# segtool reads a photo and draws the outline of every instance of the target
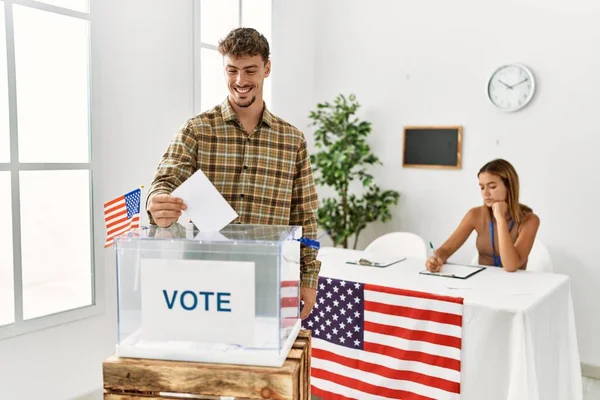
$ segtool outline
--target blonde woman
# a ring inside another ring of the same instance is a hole
[[[462,246],[474,229],[477,233],[476,245],[479,255],[479,264],[500,267],[509,272],[526,269],[528,257],[533,245],[540,223],[539,217],[533,213],[532,209],[519,202],[519,178],[514,168],[508,161],[501,159],[496,159],[485,164],[478,173],[479,184],[484,204],[468,211],[457,228],[442,246],[434,251],[433,255],[426,261],[426,266],[429,271],[439,272],[445,261]]]

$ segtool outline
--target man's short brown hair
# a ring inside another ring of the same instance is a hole
[[[269,44],[265,37],[253,28],[236,28],[229,33],[223,40],[219,41],[218,49],[222,56],[229,55],[235,58],[260,55],[265,63],[268,61],[270,53]]]

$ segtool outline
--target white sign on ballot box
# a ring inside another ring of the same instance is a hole
[[[141,298],[142,314],[141,337],[148,340],[209,342],[226,344],[249,345],[254,344],[255,294],[255,263],[251,262],[195,260],[141,259]]]

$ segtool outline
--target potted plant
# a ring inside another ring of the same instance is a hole
[[[316,184],[333,188],[337,196],[322,199],[318,211],[318,224],[327,231],[335,246],[341,245],[348,249],[349,238],[354,235],[353,249],[356,248],[360,233],[369,223],[377,221],[385,222],[391,218],[390,208],[398,203],[400,194],[392,190],[383,190],[373,182],[373,177],[369,171],[370,166],[383,164],[373,152],[367,142],[367,138],[371,132],[371,122],[362,121],[354,115],[360,106],[353,94],[346,97],[340,93],[332,103],[326,102],[317,104],[317,110],[310,112],[311,126],[317,127],[314,136],[318,151],[310,156]],[[355,181],[362,183],[362,193],[358,194],[351,191],[351,184]]]

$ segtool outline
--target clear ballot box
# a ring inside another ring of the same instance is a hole
[[[273,366],[282,366],[299,331],[301,323],[299,318],[300,242],[302,231],[300,226],[229,225],[219,232],[199,233],[176,224],[169,228],[154,227],[128,233],[115,239],[113,247],[116,254],[118,311],[118,341],[116,352],[119,357],[148,358],[171,360]]]

